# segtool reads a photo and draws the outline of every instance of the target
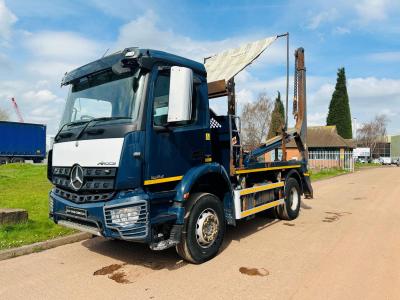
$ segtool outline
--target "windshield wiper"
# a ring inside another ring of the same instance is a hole
[[[65,124],[61,127],[57,133],[54,138],[55,141],[58,141],[60,137],[63,138],[65,137],[61,135],[61,133],[65,127],[81,125],[86,123],[89,121],[73,121],[75,122],[70,122]]]
[[[77,140],[82,136],[84,132],[89,126],[91,124],[94,122],[98,122],[96,123],[103,121],[115,120],[122,119],[133,119],[130,117],[102,117],[100,118],[96,118],[92,119],[89,121],[87,123],[82,129],[77,136],[76,139]],[[94,126],[94,125],[95,124],[91,125]]]

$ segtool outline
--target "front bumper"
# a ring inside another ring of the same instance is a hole
[[[149,203],[147,194],[143,193],[120,193],[112,200],[105,202],[97,202],[78,204],[67,200],[57,195],[53,192],[50,192],[49,199],[50,216],[56,223],[68,227],[93,234],[110,238],[129,240],[141,242],[148,242],[151,240],[150,231]],[[111,210],[116,209],[124,208],[133,206],[140,206],[140,212],[136,221],[123,226],[113,223],[111,216]]]

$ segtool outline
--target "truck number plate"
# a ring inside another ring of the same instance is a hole
[[[65,213],[68,214],[72,215],[86,218],[87,216],[88,215],[86,210],[84,209],[76,208],[67,206],[65,209]]]

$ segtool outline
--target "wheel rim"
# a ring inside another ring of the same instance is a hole
[[[296,210],[299,202],[299,196],[296,188],[294,187],[292,187],[290,191],[291,208],[292,211]]]
[[[203,248],[209,248],[215,241],[218,235],[219,231],[219,222],[218,217],[215,211],[210,208],[206,208],[208,209],[203,210],[199,216],[196,223],[196,239],[198,244]]]

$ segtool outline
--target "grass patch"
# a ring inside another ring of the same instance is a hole
[[[54,224],[48,217],[48,196],[51,186],[46,177],[46,166],[41,165],[21,164],[9,164],[7,165],[0,165],[0,208],[22,208],[27,210],[29,219],[26,223],[0,226],[0,250],[29,244],[54,238],[72,233],[75,231]]]
[[[323,169],[319,171],[310,171],[310,177],[312,181],[315,181],[328,178],[334,177],[340,175],[349,173],[348,171],[340,169],[335,169]]]
[[[356,162],[355,165],[355,169],[372,168],[376,167],[380,167],[383,166],[379,163],[360,163]]]

